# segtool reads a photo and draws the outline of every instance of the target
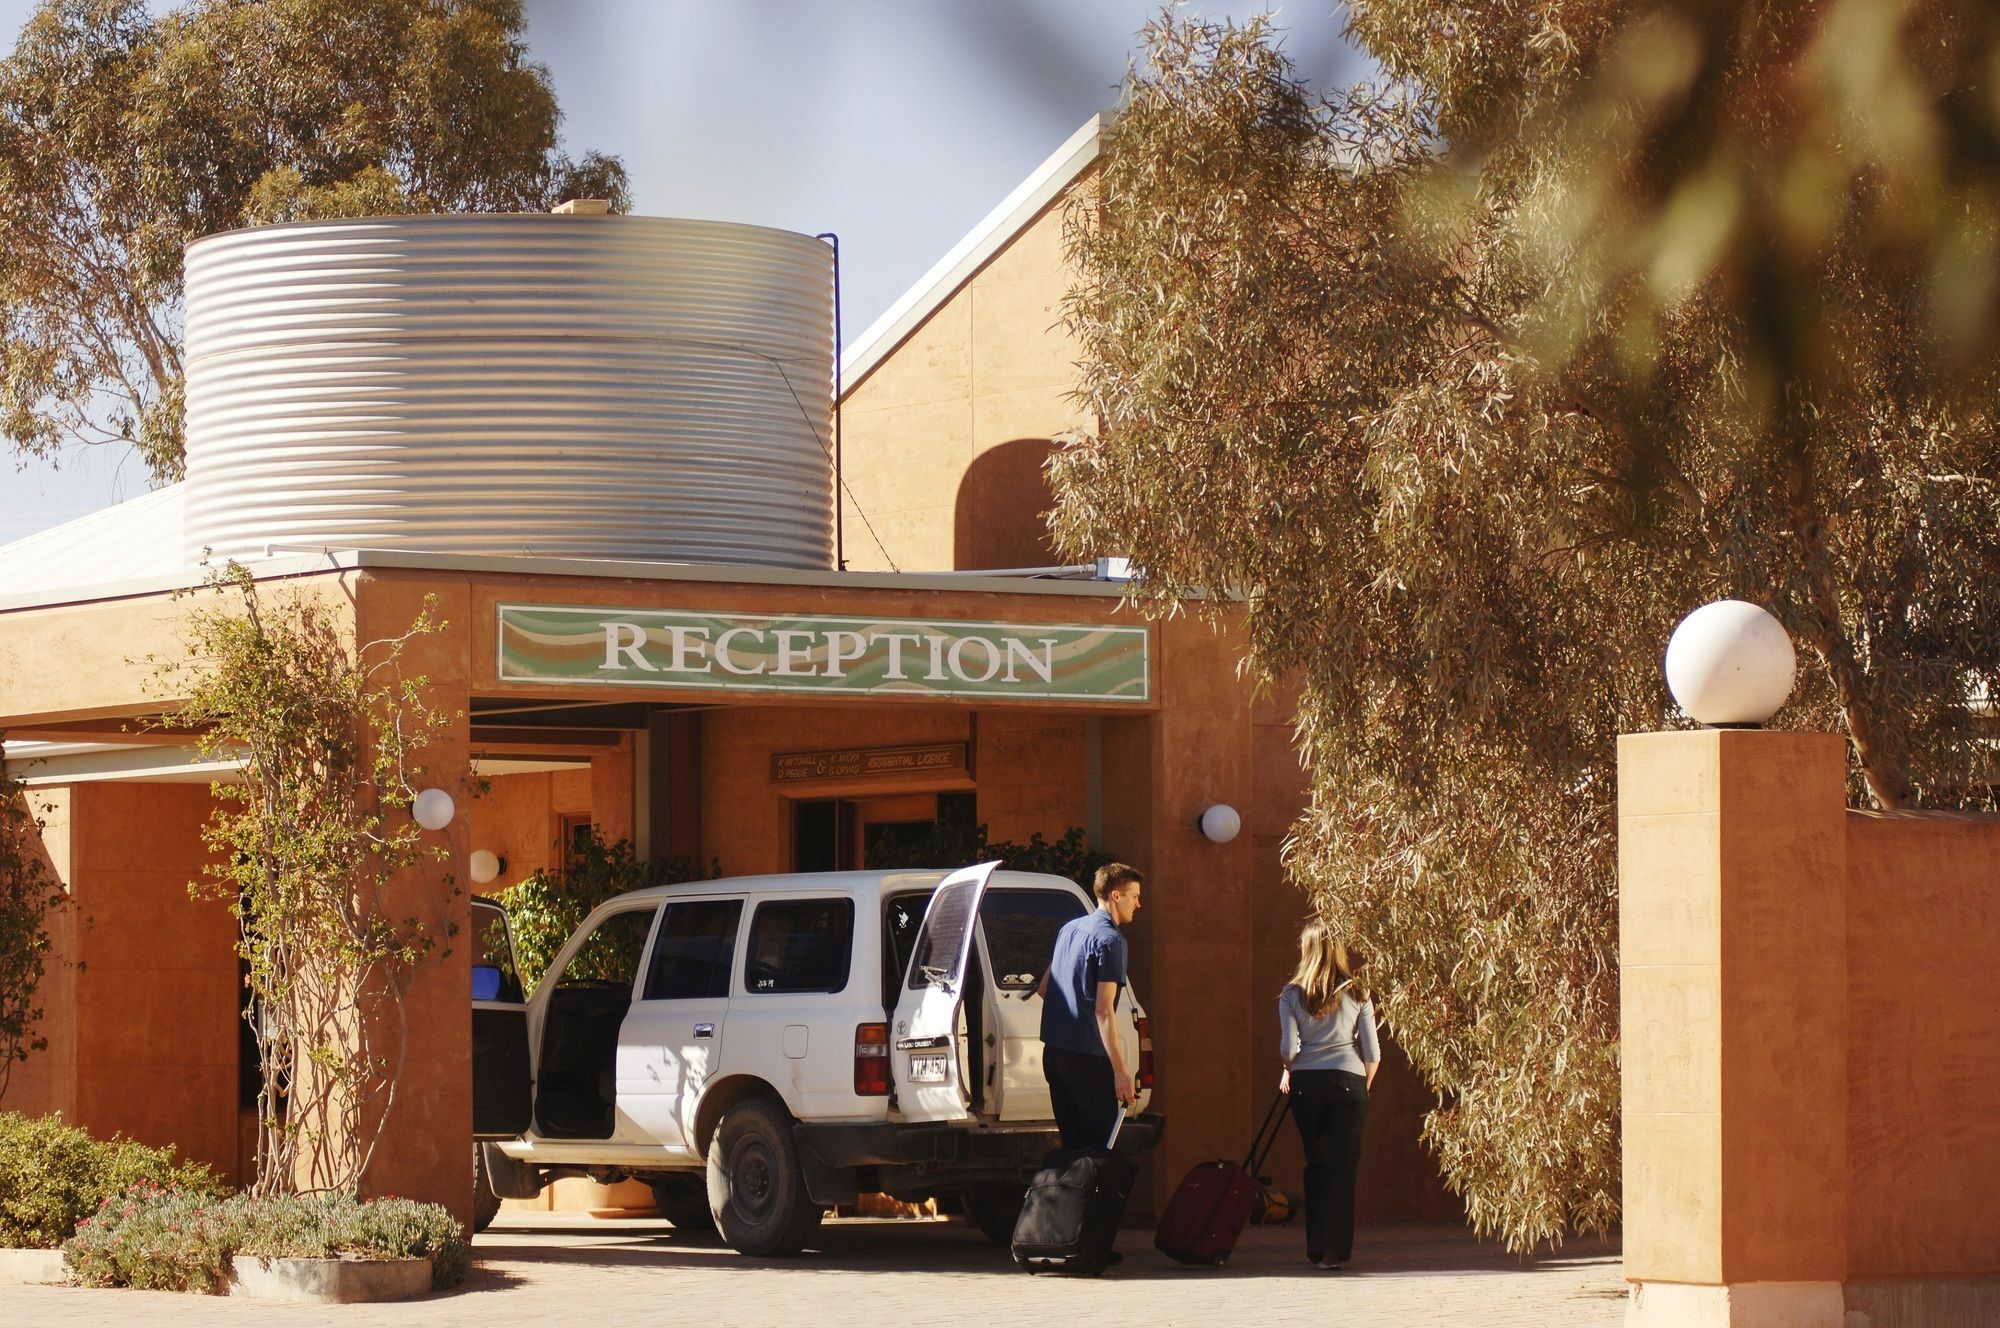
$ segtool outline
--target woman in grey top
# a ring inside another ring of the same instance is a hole
[[[1336,1271],[1352,1254],[1356,1177],[1368,1096],[1380,1059],[1372,1001],[1356,979],[1365,961],[1331,937],[1324,923],[1315,918],[1302,930],[1298,970],[1279,996],[1280,1052],[1285,1068],[1280,1090],[1289,1092],[1291,1112],[1304,1145],[1307,1256],[1318,1268]]]

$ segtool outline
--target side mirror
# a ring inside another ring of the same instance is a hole
[[[475,1001],[494,1001],[500,999],[504,984],[502,971],[498,966],[488,965],[474,965],[471,970],[472,978],[472,992],[471,999]]]

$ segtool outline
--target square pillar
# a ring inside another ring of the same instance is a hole
[[[1633,1289],[1627,1324],[1681,1328],[1842,1328],[1847,1246],[1846,742],[1839,735],[1732,730],[1625,735],[1618,746],[1625,1267]]]
[[[393,1107],[361,1186],[364,1196],[391,1195],[442,1204],[469,1225],[472,1214],[471,960],[468,868],[471,791],[468,650],[472,617],[469,588],[463,583],[369,575],[360,578],[356,598],[356,630],[359,641],[391,638],[406,632],[429,594],[436,597],[435,616],[447,625],[439,632],[410,640],[400,661],[403,676],[424,678],[427,704],[460,718],[416,755],[423,767],[421,785],[443,788],[454,797],[458,814],[445,830],[425,833],[427,846],[442,841],[450,848],[446,862],[426,859],[390,878],[381,895],[387,917],[419,919],[437,941],[433,957],[419,966],[403,999],[407,1036]],[[458,935],[447,938],[441,929],[455,923]]]

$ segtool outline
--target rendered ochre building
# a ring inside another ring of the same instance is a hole
[[[1197,1159],[1240,1153],[1277,1080],[1274,1009],[1307,903],[1281,877],[1278,849],[1304,788],[1282,705],[1254,701],[1234,674],[1241,640],[1183,620],[1145,622],[1093,568],[1050,569],[1041,462],[1074,417],[1072,348],[1059,329],[1061,200],[1096,160],[1097,122],[1079,132],[845,355],[840,486],[835,486],[831,252],[813,238],[746,226],[593,215],[408,218],[294,224],[214,235],[188,252],[188,474],[185,482],[0,549],[0,716],[8,766],[48,807],[45,852],[80,907],[61,916],[57,948],[82,968],[52,965],[43,991],[49,1047],[16,1071],[6,1106],[178,1148],[235,1180],[249,1164],[233,922],[220,905],[189,902],[218,767],[198,764],[188,740],[134,723],[163,710],[146,657],[173,652],[205,550],[338,605],[360,640],[397,634],[432,596],[448,628],[411,648],[435,705],[467,717],[429,755],[427,782],[459,794],[490,780],[444,832],[460,881],[475,850],[506,860],[493,891],[551,865],[584,824],[647,855],[718,861],[728,875],[861,865],[871,838],[969,814],[998,842],[1083,829],[1090,844],[1148,872],[1147,906],[1132,934],[1136,978],[1152,1016],[1166,1140],[1148,1169],[1157,1196]],[[468,953],[463,945],[416,982],[408,1070],[371,1188],[470,1209]],[[1379,1087],[1362,1182],[1364,1215],[1381,1218],[1451,1211],[1415,1138],[1426,1095],[1394,1056]],[[396,883],[412,907],[462,910],[437,872]],[[1242,812],[1243,834],[1218,845],[1195,822],[1218,802]],[[1272,1165],[1297,1175],[1290,1133]]]

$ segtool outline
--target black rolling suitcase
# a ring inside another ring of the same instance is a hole
[[[1014,1261],[1025,1270],[1097,1277],[1105,1267],[1137,1173],[1133,1164],[1113,1149],[1127,1112],[1121,1106],[1106,1147],[1052,1152],[1030,1185],[1010,1243]]]

